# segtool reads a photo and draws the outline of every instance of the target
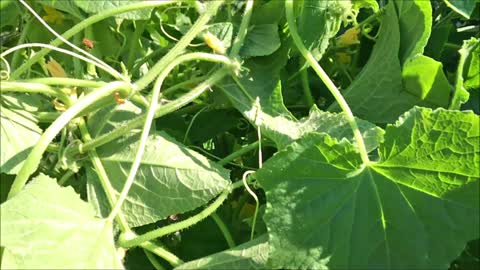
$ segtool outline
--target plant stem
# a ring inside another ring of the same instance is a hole
[[[142,34],[145,28],[146,24],[147,21],[136,21],[135,24],[135,30],[131,39],[131,42],[129,48],[127,59],[127,70],[131,70],[134,64],[135,53],[137,52],[137,46],[139,45],[140,41],[140,37]]]
[[[313,98],[309,84],[308,75],[308,67],[307,67],[305,68],[304,68],[300,71],[302,86],[304,93],[305,99],[307,103],[307,104],[311,109],[315,103],[314,98]],[[300,61],[300,68],[302,68],[304,64],[304,61]]]
[[[173,1],[166,0],[162,1],[146,1],[138,2],[122,6],[116,8],[103,11],[96,14],[82,21],[74,26],[69,30],[65,32],[62,36],[65,39],[67,39],[78,33],[87,27],[97,22],[112,16],[131,11],[148,8],[156,7],[176,2],[177,1]],[[11,76],[12,79],[19,78],[17,77],[26,71],[35,63],[48,53],[51,50],[48,48],[44,48],[38,52],[12,73]],[[63,42],[59,37],[50,43],[53,46],[60,46]]]
[[[80,48],[74,44],[70,42],[59,34],[44,21],[24,0],[17,0],[30,12],[31,12],[34,17],[50,32],[55,36],[61,40],[72,48],[86,56],[95,62],[100,67],[102,67],[115,78],[119,80],[128,81],[123,76],[114,69],[107,64],[90,53]]]
[[[160,117],[177,110],[195,99],[228,74],[227,69],[221,69],[216,72],[208,79],[181,97],[156,109],[155,118]],[[147,119],[145,114],[130,121],[118,128],[108,133],[98,137],[89,142],[87,142],[76,148],[72,148],[72,154],[80,153],[80,147],[85,152],[95,148],[111,141],[126,134],[129,131],[141,125]]]
[[[205,80],[209,77],[209,75],[205,75],[205,76],[196,77],[179,83],[173,86],[166,89],[162,92],[162,96],[165,96],[170,94],[174,92],[179,89],[184,89],[189,88],[190,85],[198,83]]]
[[[142,235],[137,236],[133,238],[124,240],[119,242],[120,246],[128,248],[129,247],[138,246],[145,242],[189,227],[199,222],[207,217],[213,213],[226,199],[231,191],[235,188],[243,186],[243,183],[240,181],[231,185],[231,187],[221,193],[213,203],[203,210],[197,214],[191,217],[179,222],[148,232]]]
[[[190,29],[166,55],[161,58],[150,70],[147,74],[133,84],[137,85],[136,86],[138,91],[142,90],[150,84],[165,67],[169,63],[175,59],[190,43],[203,29],[204,27],[209,21],[216,13],[219,7],[223,4],[224,0],[218,0],[214,1],[211,1],[206,11],[201,15]]]
[[[221,165],[221,166],[225,165],[248,152],[255,150],[259,145],[259,141],[257,141],[255,142],[243,147],[227,156],[217,162],[217,164]]]
[[[27,79],[23,82],[30,83],[34,83],[50,85],[72,86],[87,88],[98,88],[103,86],[108,83],[101,81],[96,81],[77,79],[71,78],[51,77],[53,78],[48,77],[50,78],[41,78]]]
[[[230,232],[227,226],[216,212],[213,212],[211,215],[212,218],[219,228],[223,235],[229,247],[230,248],[234,248],[236,245]]]
[[[235,59],[238,55],[243,44],[244,38],[245,38],[248,31],[248,28],[252,12],[252,10],[254,2],[253,0],[248,0],[246,4],[239,30],[235,39],[233,43],[232,48],[230,52],[230,57]]]
[[[287,0],[285,3],[287,20],[290,32],[296,46],[309,64],[325,84],[336,100],[344,113],[347,121],[348,121],[353,132],[358,149],[364,165],[368,165],[370,162],[363,138],[353,115],[347,103],[333,82],[304,45],[297,31],[295,19],[293,12],[293,0]]]
[[[62,113],[54,112],[40,112],[38,113],[34,113],[34,115],[40,123],[50,123],[55,121],[61,114]]]
[[[128,175],[127,179],[121,193],[119,198],[108,219],[112,220],[120,210],[122,205],[125,200],[133,182],[141,161],[147,142],[148,137],[158,104],[158,100],[160,95],[160,91],[164,80],[173,69],[180,64],[187,61],[198,60],[203,60],[213,62],[222,63],[226,65],[231,65],[230,59],[222,55],[197,52],[183,55],[173,61],[166,67],[163,70],[160,74],[154,86],[151,102],[148,109],[136,154]]]
[[[74,171],[70,170],[68,170],[60,179],[58,182],[58,185],[63,186],[75,173]]]
[[[159,246],[154,244],[149,241],[147,241],[140,244],[141,247],[159,256],[164,259],[168,262],[173,266],[175,267],[180,265],[184,263],[183,261],[174,254]]]
[[[156,270],[166,270],[158,261],[156,257],[149,251],[148,251],[145,249],[143,249],[144,253],[149,261]]]
[[[20,37],[18,41],[17,45],[23,44],[25,42],[27,35],[30,30],[31,26],[33,22],[33,18],[32,18],[28,15],[29,18],[28,18],[26,23],[23,29]],[[21,57],[20,51],[15,51],[14,56],[13,54],[11,67],[14,71],[16,69],[20,61],[20,55]]]
[[[83,110],[98,100],[111,94],[121,88],[127,89],[131,86],[123,82],[112,82],[96,90],[82,98],[66,111],[63,113],[47,128],[31,151],[17,175],[11,187],[11,189],[8,195],[8,199],[9,199],[16,195],[24,186],[28,180],[31,174],[35,172],[39,164],[43,154],[48,146],[62,129]]]
[[[62,96],[62,92],[56,90],[46,85],[38,83],[13,82],[6,81],[1,83],[0,88],[0,92],[14,92],[35,93],[39,93],[44,94],[48,96],[58,97],[63,99],[67,97],[64,93]]]

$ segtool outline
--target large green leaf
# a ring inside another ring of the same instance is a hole
[[[325,134],[311,133],[276,154],[255,175],[267,194],[267,207],[264,219],[268,227],[270,248],[269,263],[273,268],[340,269],[447,269],[450,263],[463,249],[467,241],[479,236],[479,179],[480,175],[479,116],[469,112],[458,112],[439,109],[434,111],[417,107],[408,112],[395,124],[387,127],[385,141],[380,147],[380,161],[364,166],[352,145],[346,140],[339,142]]]
[[[185,263],[175,268],[175,270],[188,269],[236,269],[240,270],[253,269],[265,269],[268,257],[268,235],[263,235],[251,241],[247,242],[232,249],[228,250]]]
[[[477,0],[444,0],[444,1],[447,5],[448,6],[456,12],[460,14],[464,17],[468,19],[469,19],[475,8],[476,3],[480,1]]]
[[[402,63],[403,63],[410,57],[423,53],[424,49],[428,42],[429,37],[431,33],[432,23],[432,9],[430,1],[418,0],[403,1],[403,0],[394,1],[399,20],[400,34],[401,35],[399,57]]]
[[[340,27],[343,18],[350,14],[352,5],[350,0],[332,0],[330,1],[297,1],[303,5],[301,5],[299,14],[297,18],[297,22],[299,34],[302,39],[303,43],[318,61],[323,56],[329,44],[330,39],[336,35]]]
[[[185,147],[163,132],[152,132],[149,136],[144,154],[137,175],[122,209],[130,226],[135,227],[151,223],[163,219],[172,214],[177,214],[192,210],[206,203],[227,188],[229,184],[229,171],[208,160],[203,156]],[[135,157],[139,136],[133,135],[116,140],[97,149],[100,158],[113,187],[118,195],[123,188],[131,166]],[[100,211],[105,214],[108,210],[101,207],[107,205],[105,197],[95,174],[90,169],[88,174],[89,190],[89,198],[100,207]]]
[[[134,3],[140,1],[136,0],[126,0],[118,1],[102,0],[92,1],[78,0],[74,0],[75,4],[86,12],[95,14],[105,10],[114,9],[118,7]],[[145,8],[147,9],[142,9],[125,13],[119,14],[114,17],[131,20],[145,20],[150,18],[150,15],[153,9],[151,8]]]
[[[394,121],[403,113],[411,108],[415,105],[420,105],[430,107],[438,107],[427,100],[422,100],[420,94],[413,94],[404,90],[402,83],[402,71],[401,64],[398,57],[400,46],[401,35],[398,20],[393,2],[386,6],[386,12],[383,17],[378,39],[372,52],[369,60],[360,73],[349,87],[343,93],[345,98],[355,115],[363,119],[376,123],[390,123]],[[337,103],[333,103],[328,109],[332,111],[341,111]]]
[[[441,107],[448,107],[450,100],[450,96],[452,92],[453,88],[449,83],[443,71],[443,64],[429,57],[420,54],[415,56],[408,58],[404,65],[402,72],[403,84],[406,91],[420,97],[422,99]]]
[[[41,136],[42,130],[37,126],[37,121],[29,111],[35,110],[35,98],[28,96],[22,96],[22,97],[2,95],[0,101],[0,154],[0,173],[15,174],[19,171],[30,151]]]
[[[276,131],[286,136],[282,140],[277,143],[282,149],[295,140],[300,138],[307,134],[312,132],[325,133],[338,140],[345,138],[353,142],[354,140],[354,136],[351,128],[346,118],[343,113],[333,113],[321,111],[315,105],[310,111],[309,116],[297,121],[291,121],[285,122],[277,127]],[[356,118],[357,124],[363,136],[366,145],[367,151],[371,151],[377,148],[381,140],[384,133],[382,129],[367,121]]]
[[[93,210],[88,204],[81,200],[71,187],[63,188],[57,185],[56,180],[40,174],[16,196],[1,205],[1,243],[6,249],[2,262],[2,269],[90,269],[123,269],[122,263],[117,256],[113,239],[112,224],[103,219],[96,218]]]

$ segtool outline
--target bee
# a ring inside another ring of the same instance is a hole
[[[203,38],[206,44],[216,53],[221,54],[225,54],[226,50],[222,41],[220,40],[214,35],[209,32],[203,34]]]
[[[94,45],[94,41],[91,40],[87,38],[84,38],[82,42],[88,50],[89,50],[93,49]]]
[[[119,92],[115,92],[114,94],[115,102],[119,105],[120,105],[125,103],[125,99],[123,98]]]

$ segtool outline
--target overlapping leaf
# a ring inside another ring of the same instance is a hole
[[[334,37],[339,30],[342,19],[350,12],[351,6],[350,1],[334,0],[330,1],[297,1],[301,3],[300,10],[297,20],[299,34],[302,39],[303,43],[309,51],[311,51],[314,56],[317,60],[321,59],[329,44],[330,39]]]
[[[196,208],[206,203],[227,188],[229,184],[229,171],[211,162],[201,155],[185,147],[163,132],[153,132],[148,139],[146,148],[137,175],[122,209],[130,226],[135,227],[151,223],[163,219],[172,214],[182,213]],[[119,194],[123,188],[131,166],[135,157],[139,136],[134,135],[119,139],[99,148],[98,153],[114,189]],[[95,173],[89,169],[89,197],[93,203],[97,205],[100,211],[104,214],[108,213],[106,200]]]
[[[412,35],[411,31],[407,31],[399,26],[399,19],[392,1],[386,8],[386,12],[383,18],[377,42],[368,62],[360,73],[349,87],[344,91],[344,96],[356,116],[363,119],[376,123],[390,123],[403,113],[416,105],[420,105],[428,107],[437,107],[439,106],[427,99],[428,95],[422,98],[420,89],[416,89],[416,93],[407,92],[402,83],[402,67],[399,58],[399,51],[401,47],[405,51],[402,55],[408,56],[413,52],[417,52],[423,50],[425,37],[422,35],[417,37]],[[338,103],[334,103],[328,109],[336,112],[340,110]],[[449,91],[441,91],[433,95],[447,95]],[[413,12],[418,13],[417,9],[410,8],[404,12]],[[405,35],[411,42],[401,42]],[[448,99],[448,95],[435,98],[443,100]],[[405,20],[415,15],[409,16],[402,14]],[[429,75],[434,77],[430,80],[436,80],[436,73]],[[434,91],[437,89],[429,89],[429,91]],[[424,24],[421,29],[426,29]],[[410,23],[406,26],[412,26]]]
[[[236,269],[240,270],[251,269],[265,269],[268,257],[268,235],[264,235],[260,237],[231,249],[192,261],[183,264],[175,268],[175,270],[198,269]]]
[[[42,130],[38,126],[36,120],[29,111],[34,109],[30,103],[34,102],[34,98],[27,96],[19,98],[12,96],[2,95],[0,106],[0,148],[1,152],[0,159],[0,173],[16,174],[20,169],[24,161],[33,147],[41,136]]]
[[[416,0],[407,1],[397,0],[392,2],[394,2],[399,21],[399,26],[401,35],[399,57],[402,63],[403,63],[409,58],[418,54],[422,54],[430,36],[432,24],[432,9],[430,1]]]
[[[89,205],[81,200],[72,188],[63,188],[57,185],[56,180],[42,174],[33,180],[17,195],[1,205],[1,245],[7,248],[2,260],[2,269],[96,269],[123,269],[123,265],[117,256],[113,239],[112,224],[103,219],[95,218],[95,213]]]
[[[269,230],[270,258],[269,265],[275,268],[350,269],[435,269],[448,268],[449,263],[459,254],[467,241],[479,236],[479,179],[480,175],[479,116],[472,113],[415,108],[406,114],[394,125],[387,128],[384,141],[380,147],[380,161],[364,167],[353,146],[345,140],[339,142],[325,134],[311,133],[279,152],[257,172],[257,177],[266,192],[268,204],[264,218]]]

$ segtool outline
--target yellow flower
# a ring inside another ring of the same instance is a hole
[[[45,11],[47,15],[43,16],[43,18],[46,22],[51,23],[58,24],[62,24],[64,19],[64,15],[53,7],[47,6],[44,5],[43,8]]]
[[[51,59],[46,65],[47,69],[52,77],[67,77],[67,74],[59,63],[53,59]]]
[[[341,46],[348,46],[360,43],[359,38],[360,29],[355,27],[353,27],[344,32],[341,36],[338,37],[337,44]]]

